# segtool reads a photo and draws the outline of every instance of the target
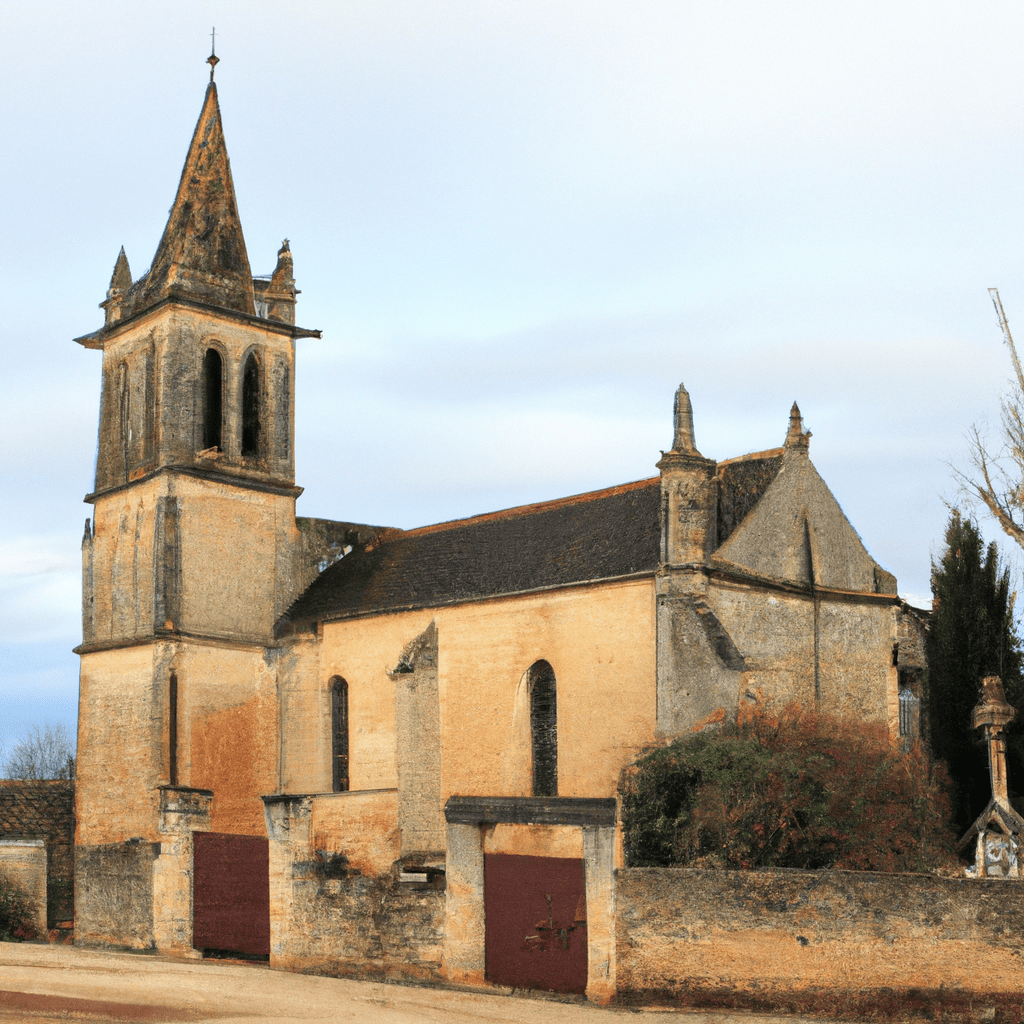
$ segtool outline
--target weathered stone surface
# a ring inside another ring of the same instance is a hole
[[[443,886],[402,884],[400,863],[382,864],[381,836],[387,836],[389,822],[379,820],[382,812],[390,817],[391,855],[398,853],[396,793],[346,793],[325,797],[270,797],[265,802],[270,841],[271,963],[276,966],[338,975],[349,974],[397,977],[422,977],[436,975],[440,962],[444,907]]]
[[[480,825],[447,824],[447,888],[445,892],[443,950],[441,961],[441,973],[446,980],[460,984],[483,984],[485,979],[485,937],[483,907],[484,893],[484,854]]]
[[[436,622],[432,620],[427,629],[406,648],[390,677],[395,685],[396,720],[396,748],[398,764],[398,811],[402,856],[431,854],[444,857],[445,835],[440,796],[441,739],[440,734],[440,704],[438,686],[438,636]]]
[[[615,827],[586,827],[582,829],[585,869],[588,957],[588,978],[585,995],[593,1002],[604,1004],[613,1000],[617,990],[617,958],[615,912]]]
[[[47,931],[47,851],[44,839],[0,839],[0,875],[20,888],[29,899],[33,912],[32,924],[40,937]]]
[[[491,824],[501,822],[517,824],[610,826],[615,824],[616,802],[614,798],[550,797],[476,797],[456,795],[449,798],[445,806],[445,819],[451,824]]]
[[[210,82],[183,169],[178,191],[150,270],[125,293],[122,316],[131,316],[174,294],[250,314],[255,314],[252,275],[239,219],[215,83]]]
[[[155,944],[153,923],[153,863],[159,852],[159,844],[138,841],[124,843],[76,846],[76,899],[75,944],[126,947],[140,949],[153,948]]]
[[[41,839],[45,841],[46,911],[47,927],[52,928],[74,916],[74,845],[75,817],[74,812],[75,784],[73,780],[59,779],[55,780],[0,780],[0,839]]]
[[[1024,891],[1018,883],[839,871],[808,872],[796,871],[737,872],[668,868],[633,868],[616,871],[616,908],[618,989],[625,996],[638,993],[675,995],[726,991],[773,994],[805,990],[962,989],[977,992],[1020,992],[1020,959],[1024,929]]]
[[[350,871],[369,876],[387,875],[400,855],[399,811],[399,792],[394,789],[369,791],[351,791],[334,794],[321,794],[311,798],[310,831],[310,848],[299,856],[306,860],[311,852],[329,857],[342,856]]]

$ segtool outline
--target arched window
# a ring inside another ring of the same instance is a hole
[[[246,360],[243,375],[242,398],[242,434],[241,455],[246,456],[255,456],[259,454],[260,442],[260,371],[259,364],[254,353],[250,353]]]
[[[334,676],[330,681],[331,705],[332,761],[332,787],[334,792],[344,792],[349,790],[349,741],[348,718],[348,683],[339,676]]]
[[[202,379],[203,393],[203,424],[202,449],[220,448],[222,439],[222,388],[223,372],[221,355],[213,348],[207,350],[204,358]]]
[[[529,672],[529,686],[533,784],[532,791],[534,796],[557,796],[558,790],[557,751],[557,707],[555,675],[549,663],[543,660],[534,663]]]

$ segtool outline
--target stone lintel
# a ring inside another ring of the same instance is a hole
[[[451,796],[445,806],[445,819],[450,824],[473,825],[499,823],[594,826],[614,826],[616,819],[616,798],[546,797],[495,797]]]

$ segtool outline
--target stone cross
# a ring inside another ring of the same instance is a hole
[[[993,800],[1004,806],[1009,806],[1007,783],[1005,729],[1016,716],[1016,710],[1007,703],[1001,680],[998,676],[989,676],[982,680],[981,702],[973,709],[972,728],[984,727],[988,750],[991,783]]]

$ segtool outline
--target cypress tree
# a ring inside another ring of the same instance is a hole
[[[944,552],[940,561],[932,564],[933,609],[927,643],[928,673],[928,724],[933,755],[946,763],[954,786],[954,819],[960,832],[964,832],[986,805],[991,795],[986,750],[971,726],[971,713],[979,698],[980,680],[987,675],[1001,676],[1008,702],[1019,710],[1020,717],[1008,734],[1009,782],[1011,794],[1024,789],[1024,744],[1020,724],[1024,716],[1024,687],[1021,676],[1021,652],[1014,621],[1014,596],[1010,591],[1009,569],[1000,565],[997,547],[994,541],[985,549],[976,525],[953,508],[946,531]]]

